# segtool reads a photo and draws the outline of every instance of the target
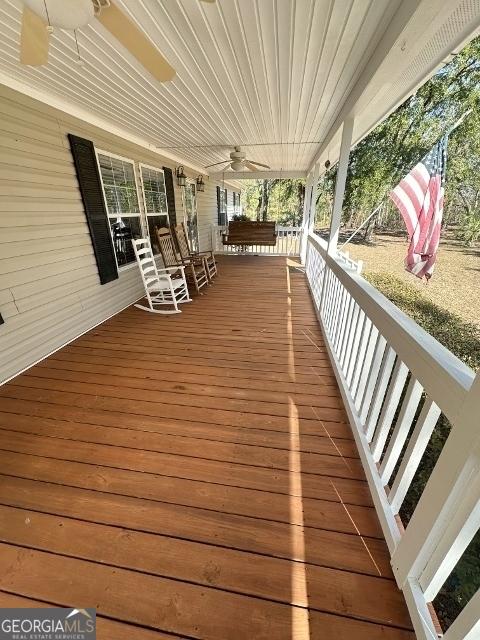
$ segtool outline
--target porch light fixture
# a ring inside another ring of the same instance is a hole
[[[178,186],[183,187],[186,185],[186,176],[184,172],[184,167],[182,166],[178,166],[175,171],[177,179],[177,182]]]
[[[205,188],[205,184],[202,175],[199,175],[196,180],[196,187],[198,192],[204,192]]]

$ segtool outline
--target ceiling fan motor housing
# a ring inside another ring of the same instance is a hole
[[[44,20],[50,26],[68,30],[72,30],[80,28],[92,21],[95,15],[95,8],[93,0],[24,0],[25,5]]]

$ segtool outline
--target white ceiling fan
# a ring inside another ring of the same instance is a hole
[[[97,19],[160,83],[172,80],[176,72],[154,45],[134,23],[112,0],[24,0],[20,49],[20,63],[27,65],[38,66],[47,65],[50,35],[55,29],[78,30]],[[212,4],[216,0],[201,0]]]
[[[246,168],[253,172],[259,170],[259,167],[270,169],[268,165],[257,162],[246,158],[246,153],[242,150],[240,146],[235,146],[233,151],[230,154],[230,160],[226,160],[206,166],[206,168],[227,164],[234,171],[240,171]]]

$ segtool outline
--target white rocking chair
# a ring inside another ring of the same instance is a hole
[[[135,303],[135,307],[154,313],[163,314],[173,314],[182,312],[178,307],[179,303],[191,301],[189,294],[183,266],[168,267],[163,269],[158,269],[155,261],[150,242],[148,238],[143,238],[136,240],[131,240],[142,278],[149,306]],[[162,309],[166,306],[173,307],[173,309]]]

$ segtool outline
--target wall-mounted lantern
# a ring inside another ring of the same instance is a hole
[[[196,187],[198,192],[204,192],[205,188],[205,184],[202,175],[199,175],[196,180]]]
[[[184,172],[184,167],[180,166],[175,169],[177,180],[177,182],[178,186],[183,187],[186,185],[186,176]]]

